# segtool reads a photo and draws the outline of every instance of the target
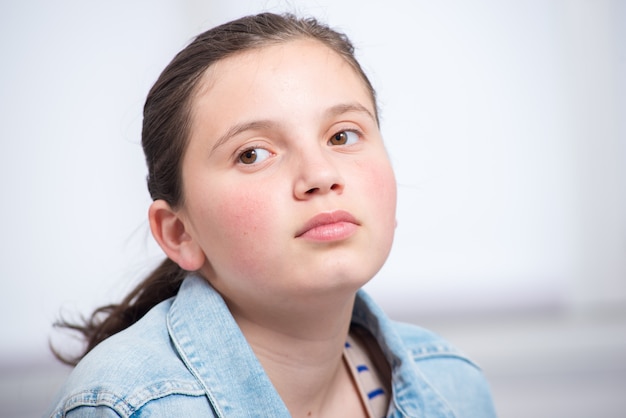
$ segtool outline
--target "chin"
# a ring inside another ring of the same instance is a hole
[[[370,281],[381,267],[375,268],[362,266],[338,266],[319,273],[316,277],[312,277],[309,282],[309,291],[314,292],[341,292],[354,293]]]

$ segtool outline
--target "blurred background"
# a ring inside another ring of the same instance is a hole
[[[146,218],[150,200],[145,185],[145,166],[139,142],[143,102],[152,83],[169,60],[200,31],[242,15],[267,10],[312,15],[347,33],[356,45],[357,55],[378,91],[383,133],[397,174],[399,193],[397,238],[388,263],[367,288],[392,317],[431,328],[460,347],[483,367],[492,388],[500,417],[623,417],[626,409],[626,61],[626,0],[442,1],[256,1],[146,0],[101,2],[24,0],[0,2],[0,185],[2,191],[0,253],[0,315],[6,322],[0,338],[0,417],[38,417],[44,413],[69,371],[51,357],[48,341],[68,349],[76,343],[53,331],[51,325],[60,315],[74,319],[98,306],[118,300],[163,257],[152,240]]]

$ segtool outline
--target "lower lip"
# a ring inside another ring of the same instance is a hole
[[[353,235],[358,227],[356,224],[349,222],[337,222],[335,223],[322,225],[311,229],[299,236],[303,238],[314,241],[323,242],[327,242],[338,241],[346,239]]]

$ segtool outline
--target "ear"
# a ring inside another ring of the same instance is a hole
[[[163,200],[156,200],[151,205],[149,209],[149,221],[152,234],[159,245],[170,259],[176,263],[183,269],[189,271],[195,271],[201,268],[205,261],[205,255],[201,248],[186,229],[185,223],[178,213],[172,209],[168,203]]]

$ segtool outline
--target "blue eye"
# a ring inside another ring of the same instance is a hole
[[[340,131],[335,134],[329,139],[328,143],[331,145],[350,145],[356,143],[359,139],[358,133],[351,131]]]
[[[267,159],[271,155],[270,152],[262,148],[250,148],[245,150],[239,154],[238,161],[243,164],[249,165],[261,162]]]

